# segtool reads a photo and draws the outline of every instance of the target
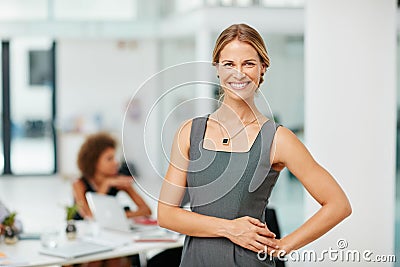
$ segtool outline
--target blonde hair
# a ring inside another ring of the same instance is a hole
[[[219,63],[220,53],[227,44],[234,40],[238,40],[249,44],[256,50],[263,65],[267,68],[270,66],[270,61],[265,44],[261,36],[255,29],[251,27],[246,24],[233,24],[224,30],[219,36],[214,47],[212,60],[214,65]],[[264,81],[263,76],[260,77],[259,85]]]

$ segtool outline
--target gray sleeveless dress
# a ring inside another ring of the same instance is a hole
[[[264,221],[265,210],[271,191],[277,180],[279,172],[271,169],[270,158],[270,148],[278,125],[269,120],[263,124],[249,152],[234,152],[214,151],[203,148],[203,141],[208,119],[208,116],[193,119],[190,137],[190,162],[187,174],[188,193],[190,198],[190,205],[193,212],[205,215],[228,219],[233,219],[245,216],[249,216]],[[244,266],[248,267],[255,266],[276,266],[269,256],[264,260],[260,260],[256,253],[237,245],[225,238],[206,238],[186,236],[180,266],[185,267],[217,267]]]

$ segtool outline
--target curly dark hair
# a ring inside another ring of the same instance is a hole
[[[88,136],[85,141],[82,145],[79,151],[77,161],[77,165],[81,172],[83,177],[87,179],[91,179],[94,176],[99,157],[107,148],[116,148],[116,141],[110,134],[103,132],[98,133],[94,134]]]

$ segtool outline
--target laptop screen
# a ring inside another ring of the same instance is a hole
[[[86,192],[86,198],[90,208],[96,221],[101,227],[106,229],[127,232],[131,232],[129,221],[126,217],[125,212],[123,208],[118,201],[116,197],[92,192]]]

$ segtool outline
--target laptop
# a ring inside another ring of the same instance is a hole
[[[92,192],[87,192],[85,195],[95,220],[99,225],[101,227],[105,229],[112,230],[129,233],[132,233],[131,224],[129,220],[126,216],[123,208],[118,201],[116,197]]]
[[[104,244],[99,244],[78,240],[74,241],[70,241],[60,245],[54,248],[48,248],[42,247],[39,251],[40,253],[52,256],[61,257],[67,259],[73,259],[79,257],[110,251],[114,249],[112,246],[102,245]]]
[[[176,234],[161,228],[157,225],[152,224],[150,225],[142,225],[134,224],[132,220],[128,219],[123,208],[118,201],[116,197],[92,192],[86,192],[86,198],[95,220],[99,225],[101,227],[108,230],[114,230],[114,234],[107,232],[103,232],[101,236],[90,238],[92,237],[88,237],[84,240],[99,242],[99,239],[110,241],[112,240],[112,242],[103,243],[109,245],[115,245],[117,242],[122,244],[133,241],[138,242],[171,242],[176,241],[180,236]],[[112,237],[106,237],[111,234]],[[130,235],[125,234],[130,232]],[[119,237],[116,236],[117,233]]]

